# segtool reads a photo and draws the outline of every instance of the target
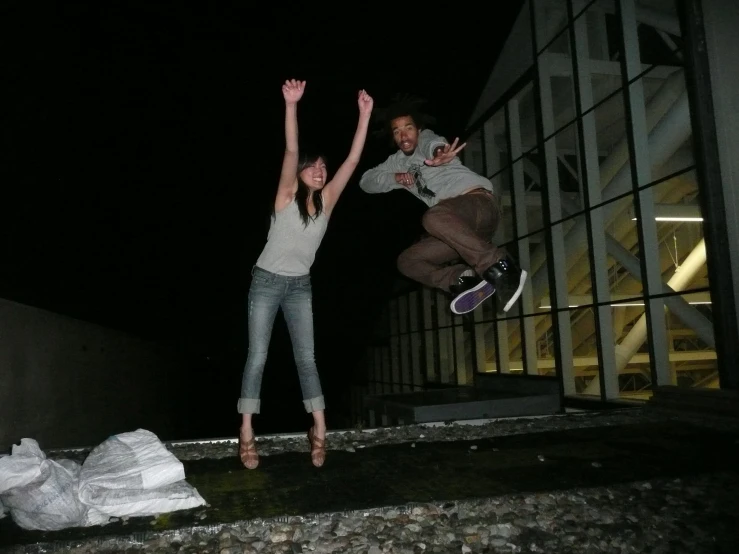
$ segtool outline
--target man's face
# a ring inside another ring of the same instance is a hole
[[[405,154],[411,156],[417,147],[419,130],[411,116],[402,116],[391,121],[391,127],[394,141],[400,150]]]

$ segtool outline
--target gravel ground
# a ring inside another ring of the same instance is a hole
[[[509,495],[483,500],[436,505],[426,504],[311,517],[248,521],[233,525],[215,525],[107,542],[94,540],[64,546],[63,551],[79,553],[121,552],[251,554],[314,552],[319,553],[461,553],[510,552],[571,553],[628,552],[653,553],[734,553],[739,551],[739,503],[735,500],[739,486],[739,474],[719,473],[677,479],[644,481],[609,487],[574,489],[563,492]],[[526,433],[677,419],[640,409],[626,411],[498,421],[473,425],[456,423],[433,426],[412,426],[329,434],[329,449],[356,449],[380,444],[481,438]],[[217,458],[236,455],[235,439],[211,443],[190,442],[167,445],[181,459]],[[306,439],[302,435],[261,438],[259,455],[271,455],[287,451],[308,451]],[[54,551],[53,545],[10,548],[9,553]],[[49,457],[84,457],[85,451],[49,453]],[[718,422],[709,422],[710,427],[717,428]],[[734,423],[720,424],[735,429]]]

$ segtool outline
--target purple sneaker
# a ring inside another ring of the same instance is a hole
[[[450,305],[451,311],[456,314],[461,315],[472,311],[480,305],[485,300],[495,293],[495,287],[489,281],[477,278],[475,280],[476,284],[457,294],[452,301]]]

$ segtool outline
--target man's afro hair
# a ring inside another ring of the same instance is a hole
[[[420,129],[428,128],[436,123],[436,119],[425,111],[428,101],[424,98],[408,94],[397,94],[393,96],[389,105],[383,108],[375,108],[373,113],[376,129],[373,133],[376,138],[389,139],[392,141],[392,134],[391,123],[394,119],[406,116],[410,116]]]

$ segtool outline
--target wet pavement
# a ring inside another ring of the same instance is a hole
[[[233,447],[233,456],[183,460],[187,479],[209,503],[206,507],[152,517],[132,518],[103,526],[44,533],[20,530],[8,516],[0,521],[0,548],[41,543],[61,545],[80,544],[103,536],[135,537],[207,525],[225,525],[261,519],[355,511],[413,504],[443,505],[455,501],[475,502],[493,498],[563,492],[585,488],[611,487],[652,480],[665,481],[720,474],[735,477],[739,469],[739,430],[714,427],[691,420],[641,417],[619,421],[617,414],[611,420],[607,415],[591,426],[555,429],[532,420],[526,432],[488,436],[473,431],[469,440],[435,440],[430,431],[406,442],[368,445],[359,440],[342,439],[340,450],[329,450],[325,467],[314,469],[306,451],[289,451],[262,456],[260,467],[252,472],[242,468]],[[736,506],[718,507],[720,513],[732,513]]]

